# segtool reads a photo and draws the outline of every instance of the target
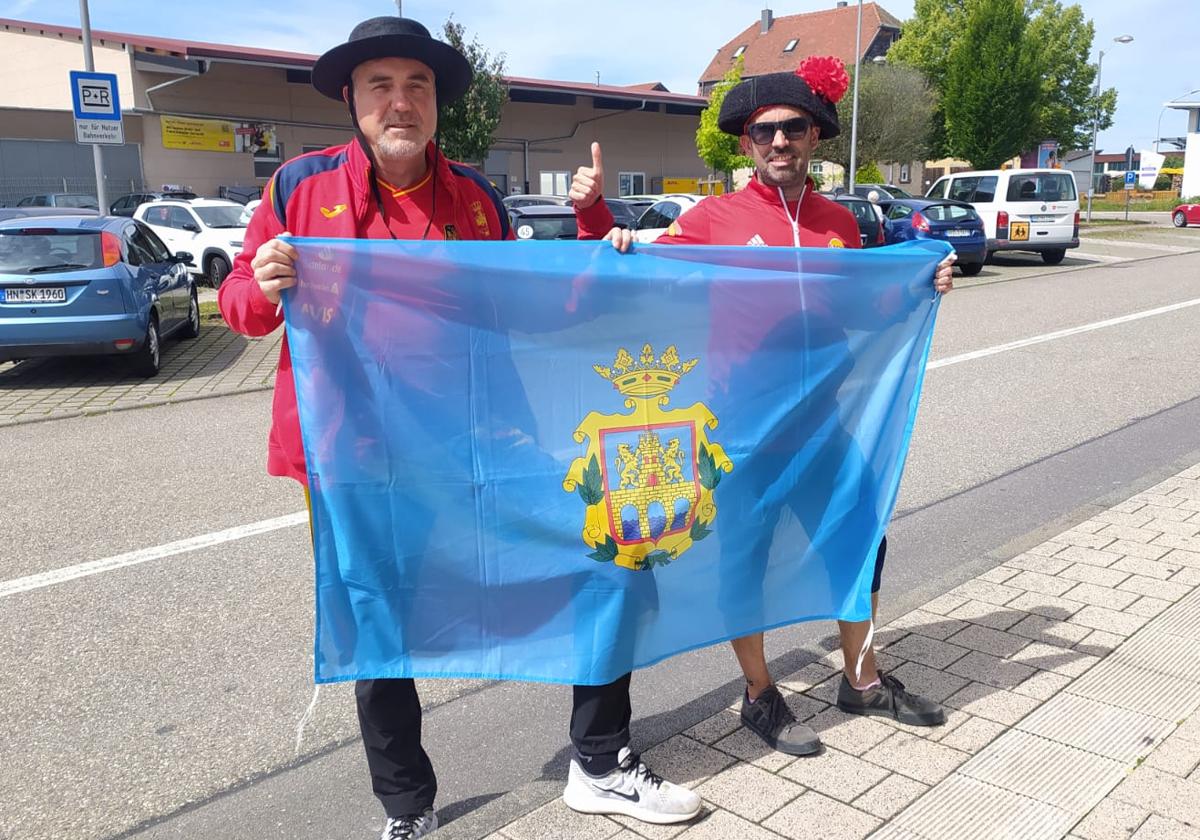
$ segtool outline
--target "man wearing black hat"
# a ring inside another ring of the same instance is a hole
[[[820,247],[860,247],[858,226],[850,210],[818,194],[807,172],[818,141],[840,133],[836,106],[849,82],[841,61],[828,55],[807,58],[795,72],[775,73],[744,80],[727,92],[717,121],[722,131],[740,138],[741,152],[753,160],[756,172],[749,184],[739,192],[704,199],[675,221],[656,242],[666,244]],[[935,726],[944,723],[944,711],[936,703],[907,691],[897,679],[878,670],[871,641],[872,622],[839,622],[844,669],[838,696],[838,708],[851,714],[887,716],[913,726]],[[798,722],[772,680],[766,661],[762,633],[733,640],[732,644],[747,681],[741,712],[743,723],[774,748],[793,755],[812,755],[822,748],[814,730]],[[632,242],[632,234],[598,218],[603,177],[598,144],[593,144],[593,166],[579,168],[569,194],[579,212],[580,238],[606,238],[624,253]],[[760,301],[761,317],[745,317],[750,302],[739,299],[728,304],[741,312],[739,322],[768,328],[782,317],[773,301]],[[936,292],[951,291],[953,254],[939,265],[933,279]],[[873,610],[877,608],[886,538],[877,549],[872,595]]]
[[[405,18],[380,16],[357,25],[347,41],[319,57],[311,78],[318,92],[348,104],[357,138],[348,144],[291,159],[277,171],[246,232],[244,249],[218,292],[221,312],[232,329],[253,336],[266,335],[281,326],[280,292],[296,284],[296,251],[280,235],[383,239],[511,239],[506,213],[491,184],[469,167],[447,161],[436,144],[438,108],[461,97],[472,83],[472,67],[459,51],[431,37],[425,26]],[[605,686],[575,686],[570,732],[575,751],[564,797],[571,808],[592,813],[618,813],[655,823],[683,822],[699,814],[701,802],[696,793],[656,777],[629,747],[629,674]],[[437,828],[433,807],[437,786],[432,764],[420,743],[422,707],[412,679],[362,680],[356,684],[357,710],[374,791],[387,812],[384,840],[416,840]],[[307,483],[287,338],[282,341],[274,395],[267,471]]]

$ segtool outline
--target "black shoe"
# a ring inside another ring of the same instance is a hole
[[[772,748],[786,754],[800,756],[818,754],[822,748],[819,738],[811,728],[797,721],[779,690],[774,685],[766,687],[754,703],[749,702],[748,694],[744,695],[741,711],[741,718],[744,725],[757,734]]]
[[[939,726],[945,723],[945,711],[939,704],[926,698],[907,692],[900,680],[879,671],[880,685],[863,691],[855,689],[844,674],[838,692],[837,706],[841,711],[851,714],[890,717],[901,723],[914,726]]]
[[[437,818],[433,810],[427,810],[423,813],[389,818],[381,836],[381,840],[417,840],[431,834],[438,826]]]

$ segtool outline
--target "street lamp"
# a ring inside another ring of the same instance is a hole
[[[858,0],[855,46],[855,67],[852,106],[852,117],[850,155],[849,192],[853,195],[855,184],[855,177],[857,158],[857,132],[859,81],[861,62],[861,39],[863,0]]]
[[[1161,138],[1161,120],[1168,106],[1164,104],[1160,111],[1156,126],[1155,147],[1156,154],[1160,151],[1159,147]],[[1180,100],[1184,97],[1200,92],[1200,88],[1197,88],[1172,98],[1171,102]]]
[[[1102,63],[1105,52],[1100,49],[1098,61],[1095,91],[1096,107],[1094,118],[1092,143],[1089,168],[1089,184],[1086,221],[1090,223],[1092,218],[1092,199],[1096,184],[1095,173],[1095,163],[1100,105],[1099,100]],[[1129,35],[1123,35],[1113,38],[1114,43],[1121,44],[1128,44],[1135,39]]]

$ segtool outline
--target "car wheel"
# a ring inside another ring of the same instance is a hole
[[[1065,249],[1055,249],[1041,252],[1041,256],[1045,265],[1057,265],[1061,263],[1065,257],[1066,252]]]
[[[152,377],[159,372],[161,364],[161,352],[157,316],[151,314],[142,346],[131,359],[134,371],[143,377]]]
[[[207,277],[212,288],[218,289],[230,270],[228,262],[222,257],[215,256],[210,259],[207,272]]]
[[[198,293],[193,285],[191,292],[187,319],[184,325],[180,331],[181,338],[188,339],[193,339],[199,336],[200,332],[200,316],[198,302]]]
[[[964,276],[974,276],[979,274],[983,267],[983,263],[966,263],[959,266]]]
[[[1187,221],[1186,214],[1182,211],[1178,211],[1173,214],[1172,219],[1174,226],[1178,228],[1183,228],[1187,226]]]

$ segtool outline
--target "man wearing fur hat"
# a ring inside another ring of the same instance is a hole
[[[298,236],[404,240],[511,239],[506,212],[490,183],[469,167],[447,161],[437,146],[438,108],[463,96],[472,81],[472,67],[459,51],[431,37],[424,25],[405,18],[381,16],[356,25],[347,42],[324,53],[313,68],[312,83],[321,94],[348,104],[356,136],[351,143],[291,159],[277,171],[246,232],[244,249],[219,291],[220,310],[232,329],[254,337],[268,334],[281,326],[280,293],[296,284],[296,249],[281,237],[288,232]],[[658,778],[629,748],[630,674],[607,685],[574,687],[570,734],[574,749],[564,798],[572,808],[590,813],[621,814],[654,823],[684,822],[700,813],[701,800],[694,792]],[[360,680],[356,686],[357,710],[373,788],[388,815],[383,840],[415,840],[437,829],[433,806],[438,786],[432,764],[421,743],[422,707],[413,679]],[[307,482],[287,337],[283,338],[276,380],[267,472]]]
[[[848,209],[818,194],[808,174],[809,162],[819,141],[839,134],[836,105],[849,82],[842,62],[830,56],[808,57],[795,72],[775,73],[743,80],[726,94],[717,122],[722,131],[739,137],[741,151],[753,161],[756,172],[747,186],[738,192],[707,198],[676,220],[658,240],[656,244],[819,247],[859,247],[860,239],[856,221]],[[870,639],[871,622],[838,622],[845,667],[838,694],[838,708],[850,714],[887,716],[913,726],[935,726],[944,723],[944,711],[938,704],[907,691],[898,679],[877,669]],[[742,722],[773,748],[796,756],[820,752],[820,740],[811,728],[798,722],[774,684],[766,663],[762,632],[731,641],[747,682],[741,710]],[[598,144],[593,144],[593,166],[578,169],[569,192],[579,215],[580,238],[606,238],[624,253],[631,245],[632,233],[613,227],[599,210],[603,179],[602,158]],[[938,293],[951,291],[953,255],[939,265],[932,281]],[[886,543],[885,538],[878,549],[871,601],[876,610]],[[764,313],[764,321],[775,315]]]

